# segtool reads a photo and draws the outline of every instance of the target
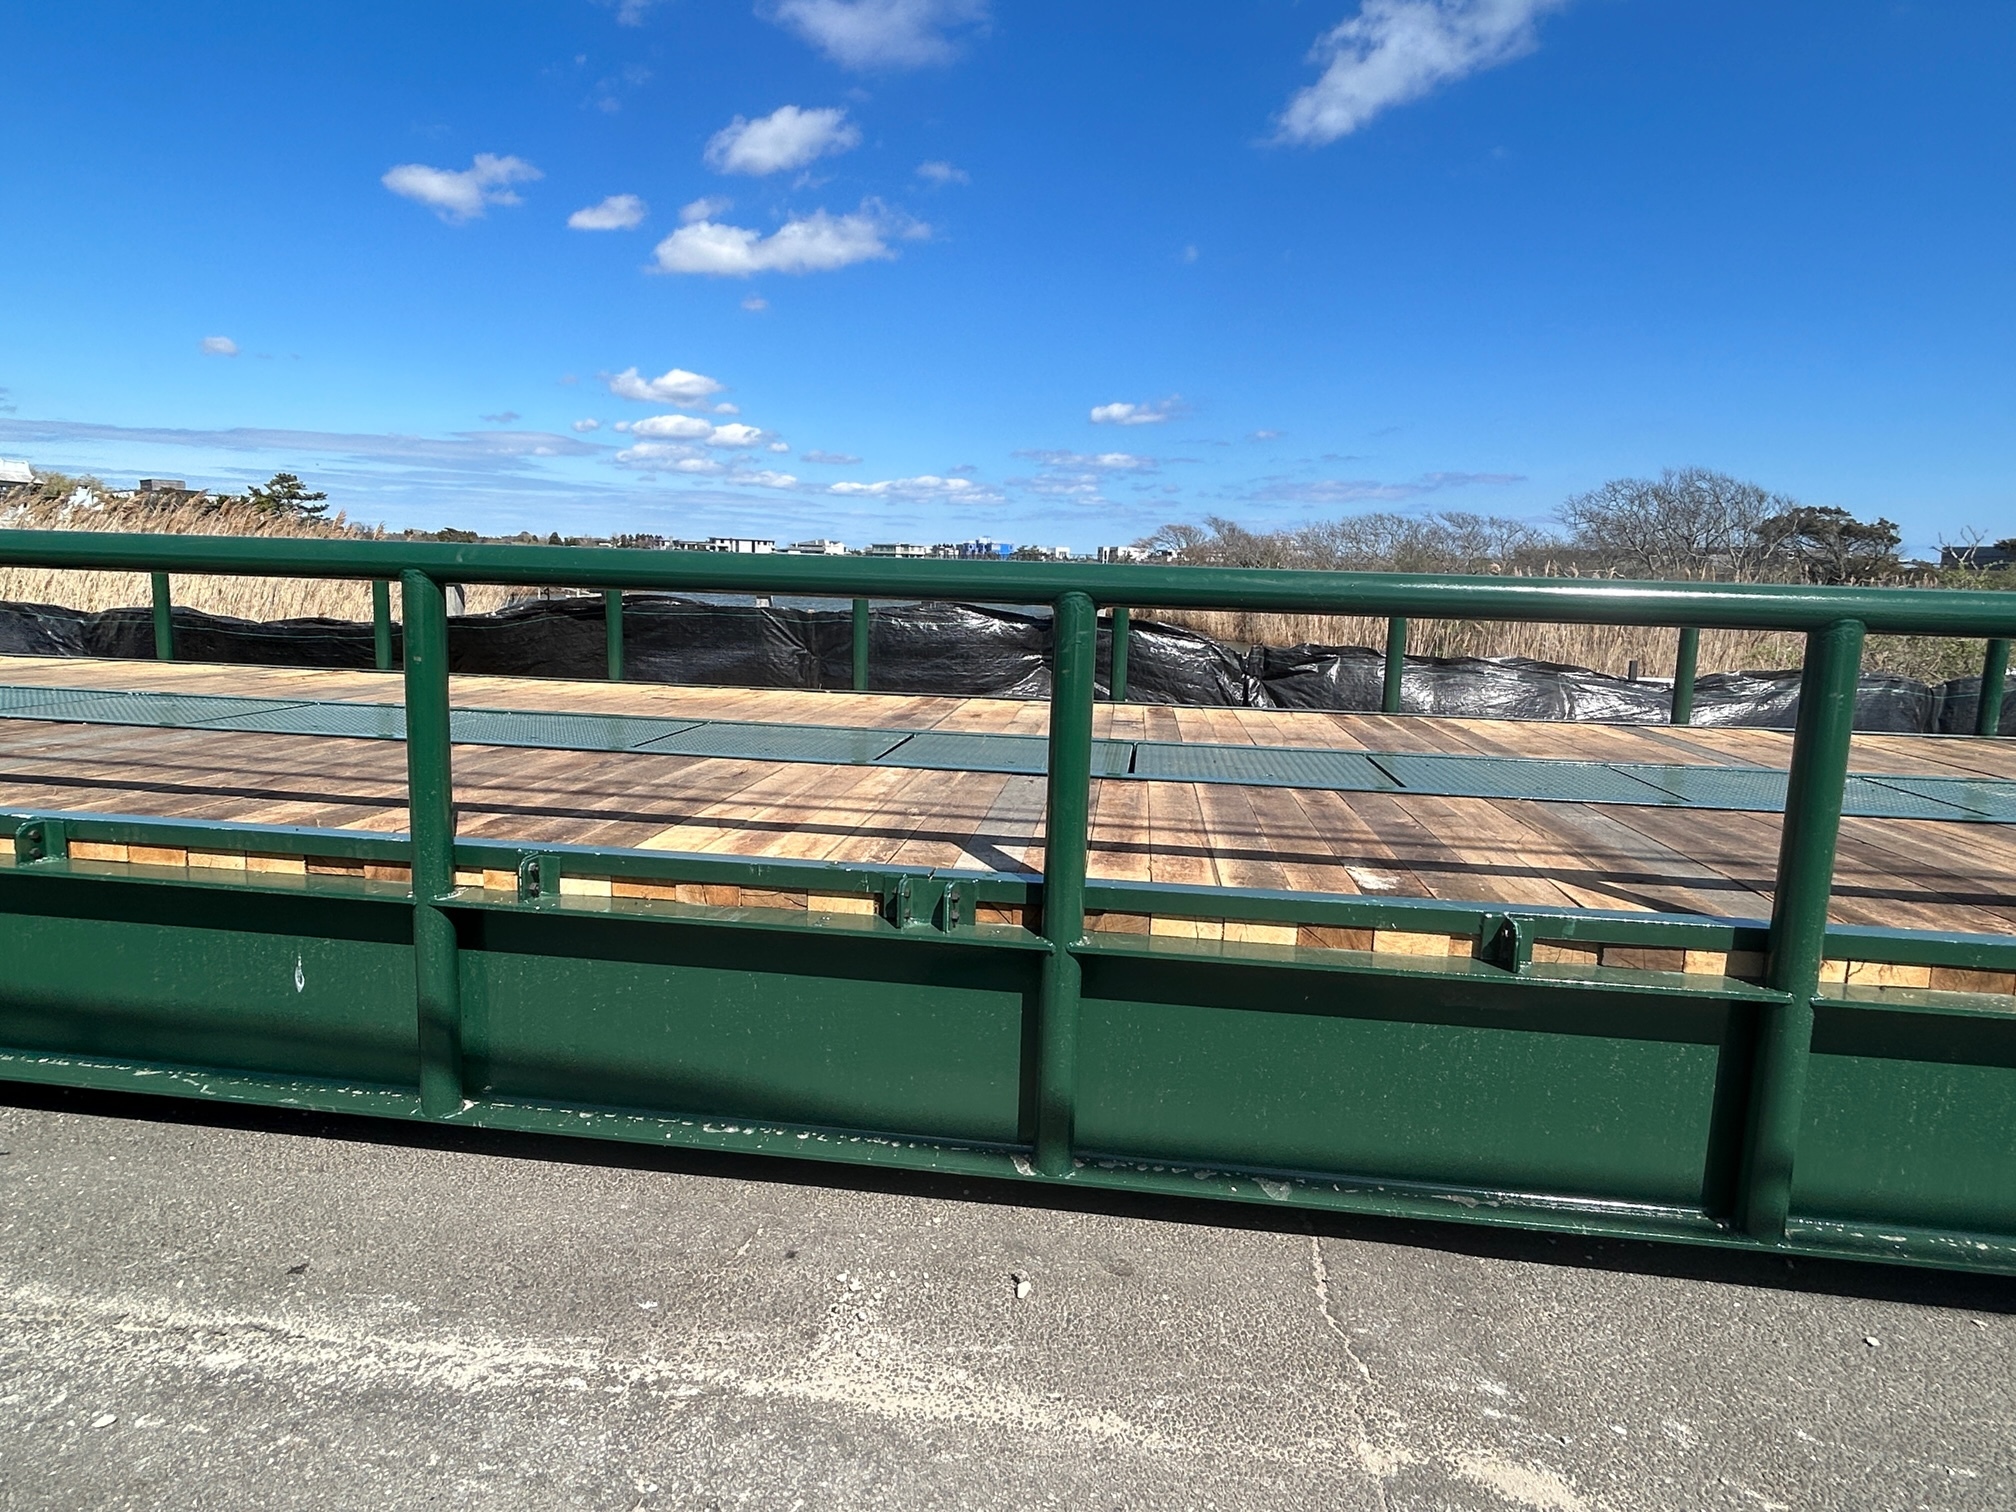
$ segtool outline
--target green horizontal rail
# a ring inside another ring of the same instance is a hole
[[[905,598],[963,598],[990,603],[1044,603],[1083,593],[1098,605],[1153,604],[1169,607],[1516,621],[1810,630],[1843,620],[1860,621],[1868,632],[2016,638],[2016,605],[2008,594],[1974,590],[1866,588],[1805,585],[1641,582],[1346,573],[1124,564],[921,561],[511,545],[181,537],[89,532],[8,531],[0,539],[0,565],[361,579],[417,573],[436,581],[617,590],[699,591]]]

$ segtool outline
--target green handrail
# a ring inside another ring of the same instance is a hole
[[[1691,725],[1698,668],[1699,628],[1682,627],[1679,636],[1671,699],[1670,722],[1675,725]]]
[[[624,681],[624,628],[622,594],[620,590],[606,590],[603,595],[605,619],[607,674],[608,681]]]
[[[1407,619],[1403,616],[1389,616],[1384,657],[1384,672],[1381,705],[1381,712],[1387,714],[1399,713],[1401,706],[1404,676],[1404,668],[1409,628]]]
[[[854,691],[866,691],[868,686],[869,650],[871,623],[870,605],[866,598],[857,597],[852,600],[851,613],[851,669],[852,687]]]
[[[2009,637],[1990,638],[1986,645],[1981,683],[1978,696],[1975,733],[1986,737],[1999,734],[2011,645]]]
[[[373,619],[374,665],[379,670],[390,670],[393,664],[393,647],[390,599],[390,583],[383,579],[375,579],[370,583]]]
[[[175,660],[175,651],[169,576],[167,572],[157,570],[151,574],[152,624],[156,659],[163,661]]]
[[[1036,1169],[1048,1175],[1065,1176],[1072,1168],[1078,1029],[1082,966],[1073,950],[1085,937],[1084,900],[1088,860],[1097,615],[1090,597],[1069,592],[1056,601],[1053,621],[1054,667],[1050,714],[1041,929],[1050,946],[1041,976],[1037,1038],[1038,1083],[1034,1148]]]
[[[1782,1239],[1791,1202],[1794,1163],[1814,1027],[1814,1000],[1818,990],[1864,640],[1864,625],[1845,619],[1810,633],[1807,639],[1769,931],[1765,984],[1789,996],[1786,1002],[1766,1008],[1756,1038],[1749,1127],[1744,1145],[1737,1210],[1747,1232],[1761,1241]]]
[[[1081,593],[1100,606],[1149,603],[1175,608],[1235,608],[1263,612],[1807,631],[1844,619],[1859,619],[1870,633],[2016,638],[2016,596],[1992,591],[1769,584],[1675,583],[1344,573],[1132,564],[1028,563],[665,552],[521,545],[168,536],[88,532],[0,532],[0,565],[335,579],[389,577],[416,570],[441,582],[486,582],[505,585],[914,599],[963,598],[986,603],[1054,603],[1062,594]]]
[[[405,629],[405,698],[413,930],[422,1108],[429,1116],[444,1117],[460,1111],[463,1097],[458,947],[454,920],[443,908],[455,891],[454,845],[455,831],[451,759],[449,673],[446,604],[442,584],[417,570],[401,574],[402,611]]]
[[[1131,637],[1130,610],[1125,606],[1115,606],[1111,611],[1110,697],[1112,702],[1127,702],[1130,642]]]

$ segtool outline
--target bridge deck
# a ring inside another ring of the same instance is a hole
[[[1764,918],[1780,828],[1771,813],[1248,787],[1214,783],[1104,781],[1095,787],[1091,863],[1094,878]],[[460,833],[473,838],[904,865],[1041,871],[1042,777],[640,754],[461,746],[455,756]],[[77,724],[0,720],[0,806],[383,831],[405,828],[403,748],[394,742],[262,733]],[[1098,709],[1101,738],[1720,766],[1785,766],[1790,734],[1753,730],[1586,725],[1131,705]],[[1844,820],[1833,912],[1835,922],[1991,934],[2016,934],[2016,829],[1886,817]],[[462,707],[1042,735],[1049,711],[1041,702],[458,676],[451,696]],[[399,680],[375,672],[0,657],[0,685],[120,689],[396,704]],[[2016,780],[2016,740],[1866,735],[1855,740],[1856,771]]]

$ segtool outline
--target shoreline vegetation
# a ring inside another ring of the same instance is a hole
[[[1563,536],[1521,522],[1453,512],[1422,516],[1371,514],[1262,534],[1223,519],[1165,527],[1138,545],[1157,560],[1187,564],[1538,576],[1862,582],[1896,587],[2016,588],[2016,568],[1912,568],[1898,559],[1896,529],[1886,521],[1859,522],[1839,511],[1811,510],[1716,474],[1687,469],[1654,482],[1623,480],[1563,506]],[[0,527],[336,539],[476,539],[462,530],[392,532],[352,522],[285,474],[242,495],[117,492],[91,478],[50,473],[0,491]],[[1516,657],[1624,676],[1671,677],[1678,636],[1663,628],[1419,620],[1410,624],[1409,653],[1426,657]],[[369,586],[361,582],[177,575],[173,595],[178,606],[255,621],[314,618],[369,622]],[[1134,612],[1236,645],[1384,646],[1384,618],[1158,609],[1144,604]],[[0,601],[94,610],[147,605],[151,589],[145,574],[0,567]],[[1864,670],[1935,682],[1979,672],[1983,643],[1925,637],[1871,637]],[[1706,630],[1700,638],[1699,673],[1797,668],[1804,652],[1800,637],[1783,632]],[[524,590],[471,583],[466,590],[465,613],[493,613],[527,597]]]

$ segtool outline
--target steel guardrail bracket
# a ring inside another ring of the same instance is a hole
[[[547,854],[528,854],[522,858],[517,868],[517,898],[521,904],[538,904],[557,899],[560,895],[560,874],[559,857]]]
[[[1524,975],[1531,965],[1534,944],[1533,921],[1508,915],[1487,915],[1480,923],[1480,958],[1514,974]]]
[[[24,821],[16,828],[14,839],[16,865],[26,865],[45,860],[60,859],[67,856],[67,832],[63,820],[50,818],[35,818]]]

